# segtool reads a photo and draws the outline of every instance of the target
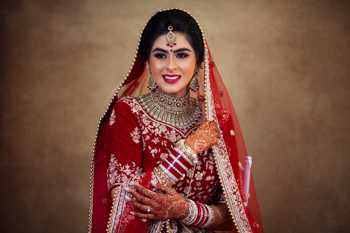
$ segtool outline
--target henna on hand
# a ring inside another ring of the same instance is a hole
[[[151,185],[164,193],[158,193],[144,187],[138,184],[134,184],[133,187],[135,190],[128,188],[124,188],[124,190],[131,194],[133,198],[128,197],[127,200],[132,205],[142,212],[133,211],[129,213],[140,218],[156,220],[165,219],[182,219],[187,215],[189,207],[188,202],[178,193],[172,188],[153,181],[152,180]],[[148,209],[151,210],[147,213]]]
[[[196,131],[191,134],[185,141],[185,144],[188,146],[197,154],[217,144],[217,143],[221,136],[220,135],[220,131],[217,125],[214,121],[209,121],[207,120],[202,123]]]

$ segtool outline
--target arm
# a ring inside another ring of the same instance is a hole
[[[168,182],[164,185],[158,183],[152,182],[152,185],[157,189],[162,191],[162,194],[145,188],[137,184],[132,185],[135,190],[127,188],[126,191],[130,193],[135,199],[128,198],[128,201],[139,210],[147,213],[143,213],[134,211],[130,213],[140,218],[149,219],[176,219],[183,220],[184,224],[193,227],[204,227],[212,229],[221,229],[225,230],[234,228],[228,209],[226,205],[213,205],[209,206],[194,202],[190,200],[186,201],[183,197],[170,187]],[[196,154],[216,144],[220,135],[215,123],[206,121],[185,141],[185,147],[189,147],[192,152]],[[197,208],[197,213],[192,211]],[[164,166],[169,162],[163,162]],[[183,151],[187,149],[182,149]]]
[[[186,174],[189,169],[196,165],[198,157],[197,155],[203,151],[211,147],[217,143],[220,137],[220,132],[215,122],[211,121],[204,121],[200,126],[200,127],[185,140],[181,140],[176,143],[176,148],[172,151],[169,152],[169,156],[157,167],[154,170],[156,175],[159,179],[162,184],[174,185]]]
[[[187,201],[173,189],[159,183],[152,182],[152,186],[163,192],[163,194],[155,192],[138,184],[133,184],[134,189],[126,189],[135,199],[129,198],[127,200],[134,206],[145,213],[132,211],[131,214],[144,219],[158,220],[159,219],[179,219],[184,225],[197,228],[204,228],[216,230],[232,230],[234,226],[228,208],[225,204],[215,205],[207,205],[192,201]],[[193,210],[192,205],[196,205],[199,209],[196,214],[191,216]],[[186,223],[186,218],[193,218],[194,225]],[[212,210],[211,213],[205,211],[210,208]],[[147,213],[148,205],[150,209],[150,213]]]
[[[111,110],[109,121],[107,123],[103,138],[104,147],[103,147],[105,159],[108,163],[107,170],[107,183],[108,189],[111,193],[112,203],[110,203],[110,216],[108,221],[107,232],[136,232],[131,228],[138,221],[135,219],[130,217],[130,211],[134,208],[129,204],[128,204],[125,198],[127,194],[122,188],[123,185],[127,185],[132,181],[139,181],[144,174],[142,172],[142,142],[140,137],[141,133],[136,116],[132,112],[128,104],[122,101],[118,101]]]
[[[137,181],[142,174],[142,152],[141,131],[136,118],[132,113],[127,104],[121,101],[115,104],[112,109],[104,137],[105,156],[108,162],[107,175],[107,183],[109,191],[121,184],[133,181]]]

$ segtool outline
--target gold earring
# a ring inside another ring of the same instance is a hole
[[[198,72],[197,69],[194,73],[194,74],[192,78],[189,83],[189,88],[194,92],[195,92],[199,89],[200,85],[199,87],[199,82],[197,76],[198,76]]]
[[[154,82],[152,75],[148,81],[148,83],[147,87],[152,91],[156,89],[157,87],[157,85],[155,81]]]

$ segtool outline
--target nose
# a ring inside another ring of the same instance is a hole
[[[177,69],[177,66],[175,58],[173,56],[169,56],[167,67],[168,71],[171,72]]]

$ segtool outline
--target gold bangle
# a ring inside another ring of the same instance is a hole
[[[185,156],[193,162],[196,163],[198,159],[198,158],[197,154],[188,146],[184,144],[185,140],[183,139],[181,140],[179,140],[176,144],[177,148],[184,153]]]

